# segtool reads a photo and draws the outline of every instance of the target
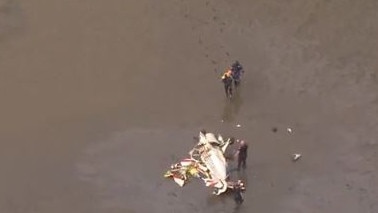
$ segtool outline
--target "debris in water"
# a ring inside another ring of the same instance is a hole
[[[291,128],[287,128],[287,131],[290,133],[292,133],[292,129]]]
[[[301,154],[293,154],[293,161],[297,161],[301,156]]]
[[[239,124],[237,124],[236,127],[241,127],[241,125]]]

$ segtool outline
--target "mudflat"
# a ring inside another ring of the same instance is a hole
[[[0,153],[0,212],[14,213],[121,212],[245,212],[368,213],[378,212],[378,153],[378,62],[378,24],[378,3],[373,0],[351,1],[311,0],[200,1],[106,0],[0,0]],[[233,172],[233,177],[244,179],[248,184],[243,205],[237,208],[230,195],[215,197],[201,182],[195,180],[186,187],[182,188],[162,176],[172,163],[185,157],[194,144],[193,138],[203,127],[209,131],[246,140],[250,147],[247,168],[244,172]],[[226,99],[219,76],[235,60],[239,60],[246,70],[240,89],[232,101]],[[299,153],[303,156],[294,163],[291,159],[293,153]]]

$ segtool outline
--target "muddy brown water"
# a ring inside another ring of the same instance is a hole
[[[8,213],[95,212],[340,212],[348,213],[378,212],[377,170],[378,102],[377,70],[378,4],[373,0],[313,1],[293,0],[284,2],[276,0],[239,1],[211,0],[206,1],[94,0],[0,0],[0,143],[0,212]],[[170,164],[184,157],[194,144],[192,138],[203,128],[225,135],[245,139],[250,145],[247,171],[231,175],[246,180],[248,187],[243,206],[236,208],[231,196],[214,197],[201,182],[195,180],[186,187],[180,188],[173,182],[163,179],[162,175]],[[222,71],[235,60],[239,60],[246,70],[240,90],[232,101],[226,100],[219,78]],[[302,158],[294,163],[290,160],[293,153],[302,153]],[[292,133],[285,131],[289,127]]]

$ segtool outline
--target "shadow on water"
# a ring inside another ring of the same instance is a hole
[[[207,198],[206,202],[207,206],[212,207],[210,206],[214,206],[220,204],[226,204],[227,199],[228,199],[232,198],[230,197],[231,193],[227,191],[228,192],[226,192],[222,194],[217,196],[213,195],[209,195]]]
[[[222,119],[223,121],[228,123],[233,122],[235,118],[239,112],[242,105],[243,104],[243,100],[241,94],[241,87],[240,87],[234,92],[234,96],[230,99],[226,99],[222,115]]]
[[[233,213],[238,213],[243,212],[243,205],[242,204],[240,205],[236,205],[233,211]]]

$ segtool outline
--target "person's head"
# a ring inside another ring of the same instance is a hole
[[[245,141],[243,140],[241,140],[240,143],[240,145],[245,145]]]
[[[227,77],[228,76],[231,76],[232,74],[232,70],[230,69],[229,68],[226,72]]]

